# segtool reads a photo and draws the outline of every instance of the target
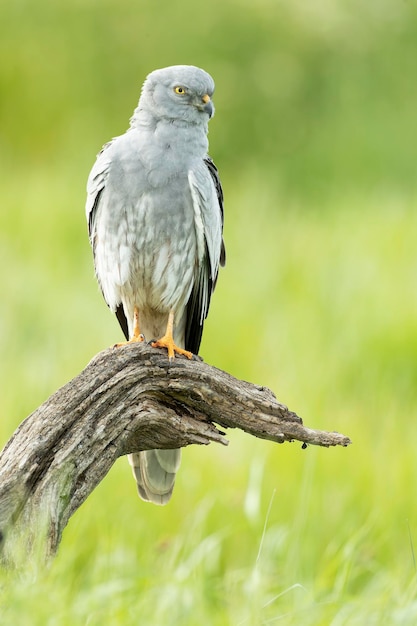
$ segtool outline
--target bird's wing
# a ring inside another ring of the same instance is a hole
[[[106,182],[108,178],[111,161],[111,152],[110,148],[114,142],[112,141],[104,145],[97,157],[96,161],[90,173],[87,184],[86,218],[87,218],[90,241],[94,252],[95,250],[95,240],[96,232],[95,223],[101,196],[105,188]]]
[[[96,241],[97,221],[100,205],[109,174],[112,158],[112,152],[111,148],[115,140],[112,140],[103,146],[91,171],[88,180],[87,187],[86,215],[90,242],[93,250],[94,260],[96,253]],[[128,339],[128,326],[126,317],[121,304],[117,306],[115,313],[126,339]],[[97,276],[100,287],[102,289],[103,297],[106,299],[98,277]]]
[[[221,222],[221,231],[223,235],[224,217],[224,204],[223,191],[218,172],[218,170],[214,163],[210,157],[206,156],[204,160],[213,181],[215,187],[218,203],[220,208]],[[220,259],[220,265],[224,268],[226,261],[226,254],[224,241],[222,236],[221,244]],[[216,279],[217,281],[217,274]]]
[[[200,346],[204,321],[208,313],[211,296],[215,286],[220,265],[225,265],[225,249],[222,236],[224,215],[223,208],[223,193],[217,169],[210,158],[206,157],[201,167],[197,167],[189,171],[189,182],[193,201],[199,260],[199,270],[187,305],[185,337],[185,348],[197,355]]]

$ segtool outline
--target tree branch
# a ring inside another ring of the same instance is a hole
[[[31,551],[38,542],[48,556],[54,554],[59,544],[63,530],[70,517],[103,478],[119,456],[146,449],[183,447],[192,444],[227,443],[222,428],[238,428],[254,436],[281,443],[296,440],[308,444],[324,446],[349,445],[349,438],[340,434],[308,429],[297,415],[280,403],[269,389],[238,380],[196,358],[192,361],[178,357],[169,363],[165,351],[154,349],[145,344],[129,344],[119,349],[110,348],[98,354],[79,375],[56,392],[21,424],[0,454],[0,536],[3,540],[3,558],[10,558],[16,536],[24,535]]]

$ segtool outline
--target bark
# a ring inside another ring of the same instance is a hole
[[[43,404],[24,420],[8,442],[0,455],[0,537],[3,542],[3,559],[16,561],[16,544],[24,539],[26,555],[36,549],[47,556],[55,554],[67,521],[108,472],[118,457],[145,449],[183,447],[191,444],[228,443],[223,429],[238,428],[254,436],[281,443],[294,440],[320,446],[348,446],[351,440],[344,435],[306,428],[300,417],[279,402],[268,388],[238,380],[225,372],[208,365],[196,357],[191,361],[179,356],[169,363],[165,351],[152,348],[144,344],[131,344],[117,349],[110,348],[98,354],[79,375],[56,392]]]

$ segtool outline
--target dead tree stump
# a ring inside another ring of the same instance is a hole
[[[239,380],[197,358],[192,361],[182,357],[169,362],[165,351],[152,348],[145,344],[133,344],[118,349],[110,348],[98,354],[79,375],[61,388],[21,423],[0,454],[0,537],[2,541],[4,559],[13,560],[12,547],[19,536],[25,538],[25,550],[33,551],[36,544],[47,557],[56,552],[65,526],[71,516],[108,472],[118,457],[145,449],[183,447],[191,444],[228,443],[221,429],[238,428],[254,436],[281,443],[294,440],[320,446],[348,446],[351,440],[344,435],[306,428],[300,417],[279,402],[270,389]]]

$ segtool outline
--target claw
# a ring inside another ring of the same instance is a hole
[[[114,347],[117,348],[132,343],[137,343],[145,341],[145,336],[140,332],[139,323],[139,310],[135,305],[134,310],[134,321],[133,336],[127,341],[115,344]]]
[[[176,345],[173,340],[172,336],[166,335],[158,340],[150,343],[153,348],[167,348],[169,361],[175,357],[175,353],[180,354],[185,356],[189,359],[192,359],[193,355],[191,352],[181,348]]]
[[[116,343],[113,348],[117,348],[133,343],[137,343],[144,342],[145,338],[143,334],[139,333],[136,337],[135,335],[129,340],[124,342]]]
[[[168,317],[168,321],[165,335],[160,339],[156,341],[151,342],[151,346],[155,348],[166,348],[168,352],[168,357],[170,361],[175,358],[175,353],[180,354],[185,356],[189,359],[192,359],[193,355],[191,352],[179,347],[174,343],[173,334],[174,313],[175,312],[171,311]]]

